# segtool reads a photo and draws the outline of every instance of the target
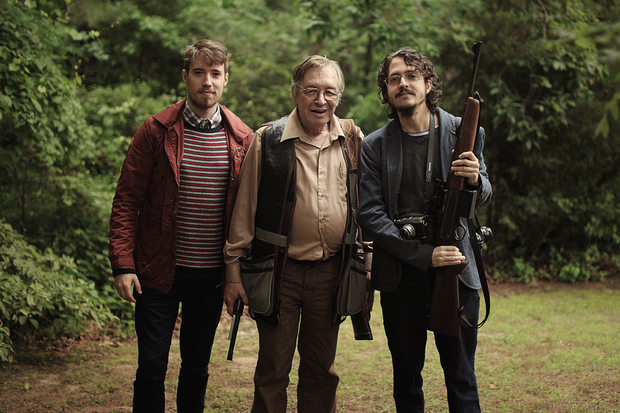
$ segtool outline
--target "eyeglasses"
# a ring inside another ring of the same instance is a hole
[[[304,88],[297,86],[298,90],[299,88],[307,98],[313,100],[317,98],[322,91],[326,101],[332,101],[336,100],[340,96],[340,92],[334,89],[321,90],[317,88],[312,87]]]
[[[399,85],[401,81],[401,78],[405,78],[408,83],[411,84],[418,80],[422,77],[421,74],[414,72],[410,72],[403,75],[393,75],[386,78],[384,82],[387,86],[392,87]]]

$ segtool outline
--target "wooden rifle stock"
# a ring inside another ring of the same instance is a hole
[[[468,261],[463,261],[460,265],[442,267],[436,268],[436,276],[431,303],[428,325],[428,329],[435,332],[458,337],[460,334],[460,305],[458,283],[458,276],[468,265]]]
[[[436,332],[453,336],[460,336],[460,325],[461,313],[458,283],[458,275],[464,271],[468,265],[468,261],[464,261],[457,265],[440,267],[436,268],[436,277],[429,312],[428,329]],[[450,171],[443,191],[441,205],[438,218],[437,245],[453,245],[460,240],[459,231],[461,227],[461,217],[471,218],[475,207],[476,191],[466,190],[466,178],[456,176]],[[457,132],[457,139],[453,155],[452,161],[456,161],[463,152],[473,151],[474,145],[478,130],[481,103],[479,98],[468,96],[462,120]],[[473,87],[479,61],[481,42],[477,42],[473,48],[475,54],[473,71],[469,94],[473,94]]]

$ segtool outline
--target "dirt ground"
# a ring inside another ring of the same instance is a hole
[[[124,342],[96,336],[89,337],[85,336],[69,340],[61,346],[34,347],[20,350],[18,359],[12,363],[0,363],[0,413],[35,412],[77,412],[98,413],[129,412],[132,395],[131,382],[135,374],[137,354],[135,342],[129,341]],[[250,398],[253,385],[251,381],[256,361],[256,348],[238,349],[235,353],[234,363],[226,362],[227,341],[218,337],[227,337],[231,320],[227,315],[222,317],[214,347],[213,366],[217,354],[218,363],[225,370],[231,387],[249,392],[247,397]],[[492,295],[498,297],[526,291],[530,289],[575,289],[575,285],[539,282],[536,286],[512,284],[491,284]],[[175,413],[176,407],[170,394],[175,392],[175,384],[179,366],[179,354],[173,351],[170,356],[167,384],[167,411]],[[620,277],[615,277],[603,283],[580,284],[579,288],[596,288],[620,289]],[[238,340],[243,340],[244,335],[255,334],[253,323],[242,323]],[[173,346],[178,342],[175,336]],[[240,377],[237,381],[230,377]]]

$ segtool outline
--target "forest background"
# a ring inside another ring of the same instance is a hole
[[[0,324],[0,360],[12,360],[14,342],[45,337],[57,338],[93,328],[126,333],[132,319],[131,305],[121,302],[114,290],[107,255],[109,213],[116,182],[130,138],[147,117],[186,96],[181,78],[183,47],[203,37],[223,42],[232,54],[229,83],[221,101],[253,128],[291,112],[290,78],[293,68],[309,54],[322,54],[340,62],[347,82],[337,116],[354,119],[367,135],[389,121],[377,96],[376,71],[385,54],[405,46],[416,48],[435,61],[444,93],[443,108],[459,116],[463,108],[471,74],[473,42],[484,42],[476,87],[484,100],[481,124],[487,131],[485,158],[495,195],[490,206],[478,212],[479,221],[492,228],[495,236],[483,251],[489,276],[498,281],[534,282],[543,278],[569,282],[599,281],[618,273],[620,234],[620,120],[620,2],[606,0],[313,0],[4,0],[0,5]]]

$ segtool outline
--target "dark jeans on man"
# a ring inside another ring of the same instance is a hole
[[[400,283],[394,291],[380,294],[387,340],[392,356],[394,379],[394,398],[398,413],[411,412],[424,412],[424,397],[422,372],[424,365],[427,339],[428,307],[433,290],[434,276],[432,271],[428,274],[404,264]],[[435,333],[435,343],[439,353],[447,390],[450,413],[469,413],[480,412],[480,407],[474,368],[475,354],[477,343],[477,330],[469,326],[461,319],[461,338]],[[459,281],[460,303],[464,308],[464,314],[472,325],[477,325],[480,301],[478,291],[469,288]]]
[[[136,300],[135,317],[136,332],[138,340],[138,367],[134,384],[133,412],[163,413],[165,409],[164,385],[171,342],[179,309],[181,303],[180,354],[182,359],[177,391],[177,408],[179,413],[196,412],[203,412],[206,388],[209,375],[208,369],[213,341],[222,310],[221,285],[222,268],[212,269],[198,269],[183,267],[176,267],[174,283],[169,292],[165,293],[142,287],[142,294],[133,293]]]

